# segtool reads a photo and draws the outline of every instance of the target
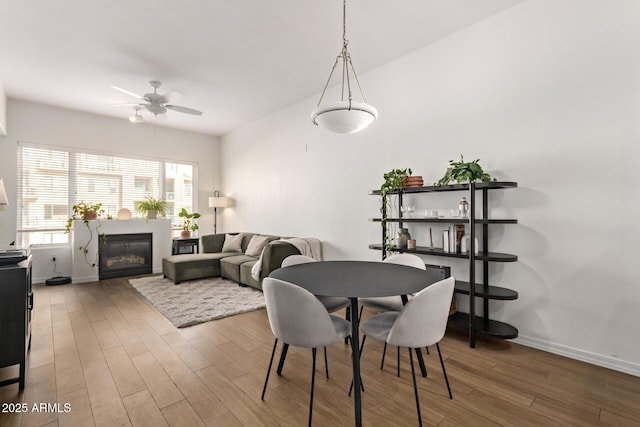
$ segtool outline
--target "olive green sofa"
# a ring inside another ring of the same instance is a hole
[[[243,286],[250,286],[262,290],[262,280],[269,275],[271,271],[280,268],[282,262],[287,256],[300,254],[299,250],[294,246],[284,241],[280,241],[278,236],[247,232],[243,234],[241,248],[243,252],[222,252],[225,237],[224,233],[205,235],[201,237],[201,254],[183,254],[167,257],[162,260],[163,275],[173,281],[176,285],[184,281],[217,276],[232,280]],[[259,258],[244,254],[251,239],[254,235],[267,236],[270,241],[265,247],[262,256],[262,266],[258,281],[251,276],[251,270]],[[227,233],[235,236],[240,233]]]

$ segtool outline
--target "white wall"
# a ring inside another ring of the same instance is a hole
[[[208,197],[213,195],[213,190],[219,188],[220,179],[219,168],[219,156],[220,142],[218,137],[145,124],[131,124],[126,117],[112,118],[39,104],[9,98],[7,107],[8,136],[0,136],[0,177],[3,177],[10,204],[0,208],[0,249],[16,239],[17,142],[22,141],[67,147],[72,147],[138,156],[190,162],[198,164],[199,180],[194,185],[199,203],[196,208],[203,216],[198,220],[201,234],[211,233],[213,229],[213,212],[208,206]],[[51,254],[57,254],[57,271],[67,275],[71,273],[70,257],[64,248],[51,248]],[[53,261],[44,265],[34,265],[34,278],[44,278],[53,276]],[[38,259],[52,260],[39,247]]]
[[[7,135],[7,129],[6,122],[7,124],[6,105],[7,101],[5,92],[1,81],[0,84],[0,136]]]
[[[518,263],[491,265],[491,283],[518,290],[519,300],[492,303],[492,317],[511,323],[520,329],[520,342],[640,375],[640,346],[637,329],[640,294],[634,258],[640,252],[638,214],[640,205],[634,177],[639,148],[640,84],[640,6],[636,0],[599,1],[595,0],[539,0],[526,2],[359,77],[368,100],[380,110],[380,119],[370,128],[353,136],[333,135],[311,125],[308,116],[318,100],[315,96],[222,137],[223,190],[237,201],[234,210],[223,210],[223,229],[318,237],[325,242],[325,258],[379,259],[380,254],[366,247],[379,239],[379,226],[366,220],[378,214],[378,200],[367,192],[380,186],[384,172],[409,166],[429,184],[442,176],[449,161],[463,153],[467,159],[481,158],[481,164],[497,179],[518,181],[520,187],[493,194],[494,217],[518,217],[519,225],[495,226],[490,250],[519,254]],[[418,202],[432,209],[457,207],[459,193],[449,200],[430,195]],[[411,229],[420,244],[426,237],[424,230]],[[466,275],[464,264],[454,264],[454,274]],[[449,263],[448,259],[424,257],[432,263]]]

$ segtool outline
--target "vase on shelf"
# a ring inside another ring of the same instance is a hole
[[[407,228],[401,228],[398,232],[397,243],[398,248],[401,249],[407,249],[408,241],[408,240],[412,238]]]
[[[190,238],[191,236],[191,231],[187,230],[183,230],[182,232],[181,230],[180,237],[183,238]]]

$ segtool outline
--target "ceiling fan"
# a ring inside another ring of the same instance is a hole
[[[111,86],[112,88],[135,98],[142,102],[137,103],[121,104],[117,106],[141,107],[155,115],[166,113],[167,109],[183,113],[194,115],[202,115],[202,112],[191,108],[170,104],[172,98],[180,95],[175,92],[164,94],[160,94],[157,92],[159,87],[161,86],[161,82],[153,80],[149,82],[153,89],[153,93],[147,93],[143,95],[139,95],[116,86]]]

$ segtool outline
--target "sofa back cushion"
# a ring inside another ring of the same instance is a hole
[[[222,248],[225,240],[225,234],[209,234],[201,236],[202,245],[202,249],[204,253],[215,253],[222,252]]]
[[[242,244],[242,253],[246,253],[248,247],[251,240],[253,236],[260,236],[267,237],[269,242],[280,239],[280,236],[269,235],[256,233],[252,233],[244,232],[243,235],[244,236]]]
[[[245,255],[256,257],[260,256],[264,247],[269,243],[270,239],[268,236],[254,235],[250,240],[246,250],[245,251]]]
[[[223,233],[203,235],[201,238],[203,253],[213,253],[222,252],[225,239],[227,234],[235,236],[236,235],[242,234],[242,239],[241,252],[245,252],[253,236],[257,235],[269,237],[269,242],[280,239],[280,236],[243,232],[244,233],[233,232],[228,234]]]
[[[242,252],[243,250],[242,246],[244,235],[241,233],[236,235],[228,234],[225,237],[224,243],[222,248],[222,252]]]

